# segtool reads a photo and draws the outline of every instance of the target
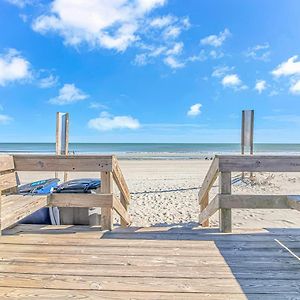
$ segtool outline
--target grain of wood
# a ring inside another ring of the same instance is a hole
[[[69,194],[65,193],[54,193],[49,196],[49,206],[64,207],[79,207],[84,208],[99,207],[103,207],[112,208],[113,206],[113,195],[111,194],[92,194],[84,193],[86,194],[72,193]]]
[[[112,158],[113,170],[113,177],[115,182],[123,196],[128,205],[130,201],[130,193],[127,185],[123,175],[117,159],[114,155]]]
[[[202,221],[204,220],[201,221],[201,220],[203,217],[203,216],[202,212],[206,209],[209,203],[209,193],[208,193],[204,195],[200,204],[200,210],[201,212],[199,218],[199,224],[200,224],[204,227],[209,227],[209,216],[206,220]],[[202,213],[202,216],[201,215]]]
[[[23,195],[12,195],[10,196],[6,196],[6,199],[13,199],[10,206],[3,206],[1,213],[1,230],[13,225],[22,219],[43,207],[47,206],[48,202],[48,195],[21,196]]]
[[[219,221],[220,231],[224,233],[228,233],[232,231],[232,224],[231,209],[229,208],[223,208],[219,210]],[[231,194],[231,172],[221,172],[219,178],[219,194],[223,195],[227,195]]]
[[[120,193],[120,200],[121,204],[124,208],[127,214],[128,207],[128,204],[123,195],[121,191]],[[123,228],[127,227],[130,223],[130,218],[129,221],[128,223],[125,219],[124,221],[122,217],[121,219],[121,225]]]
[[[0,172],[6,171],[9,170],[13,170],[14,168],[14,161],[13,156],[9,155],[0,155]]]
[[[287,209],[291,207],[287,203],[287,195],[234,195],[219,195],[220,209],[224,208],[226,209],[233,208],[244,209],[242,208],[253,209]]]
[[[200,189],[198,194],[199,204],[201,204],[202,200],[205,195],[209,193],[209,191],[217,178],[219,170],[219,159],[215,157],[209,169]]]
[[[220,207],[219,202],[219,195],[216,195],[212,200],[205,208],[206,209],[202,210],[199,216],[199,223],[202,224],[211,217],[214,213],[218,211]]]
[[[11,172],[6,174],[0,175],[0,189],[1,191],[13,188],[17,186],[16,174],[15,172]]]
[[[219,155],[215,156],[219,159],[219,168],[220,172],[300,172],[300,156],[293,156],[284,155],[286,156],[259,155]]]
[[[112,156],[108,156],[78,155],[67,156],[63,155],[58,156],[54,155],[14,155],[15,169],[17,171],[53,171],[86,172],[93,172],[108,171],[112,171]]]
[[[112,230],[113,228],[113,209],[111,208],[102,208],[101,211],[101,226],[102,230]],[[111,194],[113,191],[113,180],[112,173],[110,172],[101,172],[101,193]]]
[[[120,200],[115,197],[113,197],[113,207],[114,209],[119,215],[120,216],[123,227],[125,227],[129,226],[131,222],[130,219],[129,215],[126,210],[125,208],[120,201]]]

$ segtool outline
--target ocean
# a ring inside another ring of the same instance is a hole
[[[177,158],[187,159],[211,157],[216,154],[240,154],[240,145],[232,143],[188,143],[184,144],[176,143],[69,143],[69,152],[76,154],[115,154],[121,158],[136,159],[179,159]],[[55,143],[0,143],[0,153],[34,153],[55,154]],[[255,144],[254,149],[254,154],[281,154],[300,155],[300,144]]]

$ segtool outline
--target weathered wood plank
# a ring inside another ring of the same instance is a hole
[[[59,156],[53,155],[13,155],[16,171],[57,171],[80,172],[93,172],[108,171],[112,171],[112,156],[97,156],[77,155],[67,156],[63,155]]]
[[[300,196],[287,196],[287,204],[289,207],[290,208],[295,209],[300,211]]]
[[[90,300],[99,299],[122,300],[151,300],[155,299],[160,300],[182,300],[185,294],[172,292],[147,292],[125,291],[109,291],[65,290],[51,289],[51,295],[47,289],[25,288],[14,288],[2,287],[0,290],[0,295],[1,299],[19,300],[20,299],[39,299],[43,300],[56,299],[74,299],[76,300],[81,299]],[[216,300],[270,300],[293,300],[297,299],[298,293],[290,293],[286,294],[278,293],[267,294],[261,293],[245,293],[241,294],[225,293],[218,294],[196,293],[188,293],[188,299],[195,300],[203,299]]]
[[[286,156],[280,156],[244,155],[219,155],[215,156],[219,159],[219,168],[220,172],[300,172],[300,156],[292,156],[294,155]]]
[[[232,222],[231,209],[229,208],[221,208],[219,212],[219,223],[220,231],[224,233],[228,233],[232,231]],[[231,194],[231,172],[221,172],[219,178],[219,194],[222,195],[227,195]]]
[[[120,167],[117,159],[114,155],[112,159],[113,169],[113,177],[115,182],[123,196],[125,201],[129,204],[130,200],[130,193],[127,185]]]
[[[126,228],[116,227],[112,233],[152,233],[166,233],[170,234],[174,233],[179,234],[190,234],[192,233],[196,235],[209,236],[213,238],[217,236],[220,236],[227,239],[228,237],[233,238],[238,238],[247,236],[258,237],[272,237],[277,238],[289,236],[300,236],[300,228],[253,228],[249,229],[245,228],[235,228],[231,235],[226,234],[226,235],[219,232],[216,227],[207,229],[200,226],[194,227],[175,227],[171,226],[147,227],[143,227],[131,226]],[[34,236],[43,238],[47,238],[43,235],[51,233],[50,237],[59,237],[62,235],[54,233],[73,233],[75,234],[70,236],[76,236],[76,234],[80,234],[80,238],[88,238],[104,234],[99,232],[97,226],[93,226],[79,225],[75,226],[65,225],[50,225],[28,224],[19,224],[12,229],[6,230],[7,234],[12,234],[25,232],[24,236]],[[36,235],[37,232],[40,235]]]
[[[1,230],[12,225],[41,208],[47,206],[48,202],[48,196],[46,195],[23,196],[19,195],[13,195],[5,197],[7,198],[9,197],[14,200],[12,206],[3,206],[1,213]],[[13,204],[16,202],[16,205]]]
[[[200,214],[199,217],[199,223],[202,224],[211,217],[214,213],[218,211],[220,207],[219,204],[219,195],[216,195],[212,200]]]
[[[58,262],[56,264],[40,263],[27,263],[17,262],[13,263],[7,262],[0,262],[0,273],[17,273],[26,274],[65,275],[92,276],[103,276],[142,277],[146,280],[153,277],[166,278],[218,278],[245,279],[259,279],[263,280],[267,279],[280,280],[300,280],[300,274],[297,270],[289,271],[281,271],[280,269],[262,272],[253,268],[245,270],[241,268],[235,269],[233,273],[229,266],[225,267],[219,266],[212,267],[208,266],[194,267],[170,266],[121,266],[111,265],[108,267],[100,267],[94,268],[96,266],[77,263],[71,264],[66,264]]]
[[[127,213],[128,208],[128,204],[124,197],[122,193],[120,191],[120,201],[126,212]],[[121,227],[123,228],[127,227],[128,223],[129,222],[125,221],[121,218]]]
[[[41,300],[58,299],[90,300],[99,299],[122,300],[151,300],[155,299],[160,300],[182,300],[185,295],[181,293],[169,292],[147,292],[125,291],[111,291],[67,290],[51,289],[51,294],[48,289],[26,288],[22,288],[0,287],[0,298],[3,299],[15,300],[24,299],[37,299]],[[220,294],[190,293],[188,295],[188,299],[195,300],[203,299],[218,300],[228,299],[229,300],[245,300],[249,299],[262,300],[295,300],[298,293],[290,293],[283,296],[283,294],[274,294],[270,295],[262,294],[240,294],[224,293]]]
[[[111,208],[101,208],[101,226],[102,230],[112,230],[113,228],[113,209]],[[113,192],[113,180],[112,173],[110,172],[101,172],[101,193],[110,194],[114,193]]]
[[[147,280],[137,277],[114,277],[58,275],[45,275],[0,273],[0,286],[5,287],[60,289],[87,290],[121,291],[162,292],[201,293],[231,293],[235,294],[252,293],[294,293],[299,292],[299,280],[266,280],[244,279],[239,280],[219,278],[211,279],[192,279],[170,278],[164,280],[161,278],[148,278]]]
[[[233,195],[219,195],[220,208],[227,208],[225,209],[233,208],[237,208],[244,209],[242,208],[255,209],[286,209],[290,208],[287,202],[287,195],[239,195],[235,194]]]
[[[0,251],[11,253],[12,256],[14,252],[23,253],[37,253],[42,252],[46,254],[51,253],[57,253],[69,255],[84,254],[88,254],[92,255],[96,252],[103,255],[132,256],[144,256],[146,260],[148,256],[173,256],[177,257],[181,256],[194,257],[206,257],[204,258],[212,257],[212,261],[217,256],[221,255],[226,258],[243,257],[270,257],[274,258],[287,257],[285,258],[292,257],[290,253],[284,249],[278,247],[276,248],[267,248],[249,249],[245,248],[237,249],[232,249],[228,248],[220,249],[216,246],[209,246],[206,248],[181,248],[173,246],[168,248],[162,247],[154,247],[149,244],[148,247],[136,247],[116,246],[104,247],[100,244],[92,246],[81,243],[70,245],[66,242],[62,245],[56,245],[52,242],[48,244],[0,244]],[[300,249],[292,249],[296,254],[300,253]]]
[[[17,186],[16,173],[14,172],[10,172],[12,173],[8,173],[1,175],[0,176],[0,189],[1,191],[5,190],[10,189]]]
[[[202,200],[205,195],[209,193],[209,191],[217,178],[219,170],[219,159],[216,157],[215,157],[212,163],[204,180],[198,194],[199,204],[201,204]]]
[[[58,261],[62,261],[66,264],[72,264],[80,262],[81,264],[100,265],[115,265],[150,266],[163,266],[167,265],[172,266],[185,266],[190,267],[213,266],[229,266],[232,268],[249,268],[253,267],[260,270],[264,268],[271,270],[281,268],[282,271],[292,270],[296,270],[300,271],[299,261],[292,257],[241,257],[231,257],[229,256],[225,258],[221,256],[209,257],[198,257],[166,256],[156,255],[148,256],[145,260],[145,256],[123,255],[104,255],[95,250],[95,254],[79,254],[73,255],[61,253],[42,253],[40,252],[26,253],[15,252],[9,253],[5,251],[0,251],[1,261],[8,262],[18,262],[51,263],[55,263]]]
[[[86,193],[86,194],[73,193],[69,194],[65,193],[54,193],[49,196],[49,201],[48,206],[65,207],[79,207],[83,208],[102,207],[112,208],[113,206],[113,195],[111,194],[90,194]]]
[[[120,201],[115,197],[113,197],[113,206],[114,210],[118,213],[121,219],[123,226],[129,226],[131,222],[130,219],[129,215],[124,207]]]
[[[13,170],[14,168],[14,163],[13,156],[9,155],[0,155],[0,172],[6,171],[9,170]]]
[[[208,193],[204,195],[201,202],[200,207],[200,212],[202,213],[207,207],[209,203],[209,193]],[[204,227],[209,227],[209,218],[208,218],[204,221],[198,223],[200,224]],[[199,219],[200,221],[200,218]]]

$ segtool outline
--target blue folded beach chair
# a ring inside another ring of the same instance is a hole
[[[41,180],[37,181],[27,184],[19,186],[18,189],[19,194],[27,195],[34,194],[49,194],[57,187],[59,180],[60,179],[54,178],[50,178],[52,179]],[[49,208],[43,208],[39,210],[30,215],[23,219],[18,223],[23,224],[57,224],[53,218],[53,213],[51,219]]]

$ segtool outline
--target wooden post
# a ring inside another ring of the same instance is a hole
[[[112,230],[113,228],[113,212],[112,208],[101,208],[101,229],[104,230]],[[101,172],[101,193],[111,194],[113,191],[113,180],[112,173],[110,172]]]
[[[254,149],[254,110],[243,110],[242,113],[242,119],[241,140],[241,154],[244,155],[246,151],[245,151],[247,147],[249,150],[250,155],[253,155]],[[244,179],[244,172],[242,172],[242,179]],[[250,178],[252,178],[253,173],[250,173]]]
[[[244,155],[245,151],[245,112],[243,109],[242,114],[242,121],[241,136],[241,154]]]
[[[56,117],[56,155],[68,155],[69,151],[69,114],[67,113],[57,112]],[[65,225],[69,225],[73,224],[77,225],[81,224],[84,225],[88,225],[88,217],[89,213],[87,208],[63,207],[59,209],[60,213],[60,220],[61,224]],[[63,172],[63,182],[66,182],[68,179],[68,172]],[[58,172],[55,172],[55,177],[58,178]]]
[[[70,114],[66,113],[57,112],[56,117],[56,155],[68,155],[69,134],[69,115]],[[64,181],[68,181],[67,180],[68,175],[67,172],[64,172]],[[58,173],[56,171],[55,173],[55,177],[58,177]]]
[[[226,233],[231,232],[232,230],[232,222],[231,209],[220,209],[219,214],[219,223],[220,231]],[[219,192],[220,194],[224,194],[226,195],[231,194],[231,172],[221,172],[219,178]]]
[[[201,208],[201,212],[206,208],[209,202],[209,195],[210,194],[206,193],[203,198],[201,203],[200,210]],[[208,219],[201,224],[203,228],[204,227],[209,227],[209,219]]]
[[[250,132],[250,154],[253,155],[254,149],[254,110],[251,110],[251,117]]]

